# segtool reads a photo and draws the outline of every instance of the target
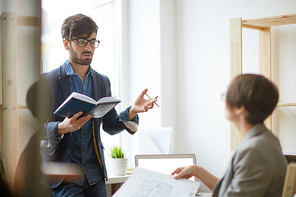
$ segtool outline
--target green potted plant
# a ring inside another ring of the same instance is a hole
[[[110,150],[110,154],[109,154],[111,159],[110,160],[111,171],[114,177],[115,176],[124,176],[126,175],[127,167],[127,163],[128,159],[126,158],[124,158],[124,153],[122,148],[120,147],[122,146],[113,146]]]
[[[119,146],[115,146],[111,148],[110,151],[110,157],[113,158],[124,158],[124,154],[122,148]]]

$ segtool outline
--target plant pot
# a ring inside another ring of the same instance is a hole
[[[127,165],[128,159],[126,158],[111,158],[110,161],[111,172],[113,176],[125,176],[126,174],[127,169]]]

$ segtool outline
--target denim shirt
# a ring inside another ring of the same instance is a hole
[[[80,129],[74,132],[70,133],[70,135],[73,135],[75,141],[74,146],[71,162],[76,163],[80,165],[90,185],[96,184],[104,175],[103,171],[98,161],[97,156],[95,152],[93,138],[92,134],[93,130],[92,125],[93,119],[91,119],[83,125]],[[80,76],[76,74],[71,65],[68,59],[65,63],[66,67],[66,72],[69,77],[69,81],[70,87],[71,92],[77,92],[92,97],[93,95],[91,77],[94,73],[94,71],[89,65],[89,70],[85,78],[84,85]],[[61,122],[50,122],[47,127],[47,134],[48,138],[55,138],[55,144],[59,143],[62,138],[61,136],[57,136],[57,124]],[[130,128],[129,124],[131,123],[128,116],[129,107],[119,115],[121,121],[123,121],[126,126]],[[83,177],[74,181],[74,183],[83,186]]]
[[[90,185],[97,183],[104,175],[101,167],[97,159],[96,152],[95,154],[92,132],[92,123],[93,119],[88,120],[81,128],[73,133],[75,142],[71,162],[80,164],[81,167]],[[93,75],[93,71],[90,66],[89,71],[85,77],[84,85],[80,76],[76,74],[68,60],[67,59],[66,64],[66,72],[69,77],[69,81],[70,87],[71,92],[76,92],[87,95],[87,96],[92,97],[93,95],[91,79],[91,75]],[[83,180],[81,176],[81,179],[75,180],[74,183],[81,185],[83,184]]]

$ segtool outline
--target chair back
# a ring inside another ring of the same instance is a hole
[[[294,162],[290,162],[288,165],[285,177],[284,187],[283,188],[282,197],[293,197],[296,192],[296,163]]]

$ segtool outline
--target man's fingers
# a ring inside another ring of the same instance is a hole
[[[140,96],[143,97],[145,97],[143,96],[147,93],[148,89],[147,88],[143,90]]]
[[[78,119],[83,113],[84,112],[79,112],[75,114],[74,113],[73,118]]]
[[[154,104],[156,104],[157,99],[153,99],[148,101],[147,106],[149,106],[150,109],[153,108]]]
[[[86,122],[92,118],[92,114],[91,116],[90,114],[84,117],[80,117],[82,114],[82,112],[78,112],[80,113],[75,113],[77,114],[73,115],[73,119],[70,122],[70,123],[72,126],[72,131],[75,131],[80,129]]]
[[[90,115],[88,115],[84,117],[80,117],[78,120],[77,118],[77,123],[82,126],[82,125],[92,118],[92,115],[88,114]]]

